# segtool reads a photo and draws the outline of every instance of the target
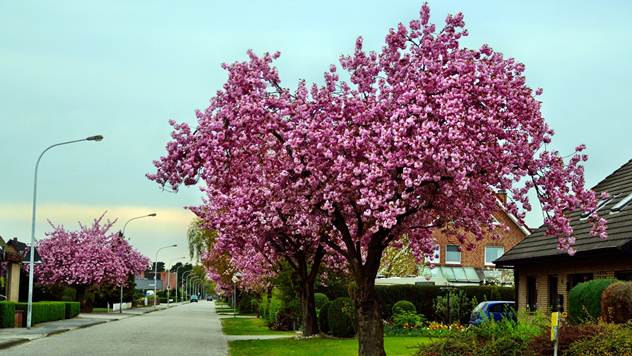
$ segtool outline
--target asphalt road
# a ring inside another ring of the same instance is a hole
[[[227,355],[227,343],[221,332],[221,327],[214,309],[214,303],[202,301],[142,315],[128,318],[35,340],[0,351],[2,356],[31,356],[35,355],[48,356],[119,356],[132,355],[136,356],[183,355],[191,356],[204,355],[220,356]]]

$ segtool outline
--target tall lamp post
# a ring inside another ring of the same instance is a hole
[[[170,280],[171,282],[170,274],[170,270],[172,267],[173,260],[174,261],[176,261],[181,260],[186,258],[184,256],[171,260],[168,265],[172,266],[168,269],[167,270],[167,303],[169,306],[170,291],[171,285]],[[176,281],[176,289],[177,287],[177,279]],[[177,297],[177,291],[176,293],[176,299]],[[176,279],[177,277],[177,272],[176,274]]]
[[[177,244],[173,244],[171,245],[165,246],[158,249],[156,253],[156,258],[154,264],[155,264],[154,275],[154,293],[153,304],[154,308],[156,307],[157,291],[157,276],[158,256],[160,251],[167,248],[177,247]]]
[[[193,295],[194,289],[194,283],[195,281],[199,281],[199,277],[195,276],[190,276],[189,281],[188,289],[189,291],[189,295]]]
[[[52,148],[59,146],[75,143],[86,141],[93,141],[97,142],[102,140],[104,136],[96,135],[81,139],[68,141],[55,144],[49,146],[41,152],[36,162],[34,174],[33,199],[32,206],[32,225],[30,249],[29,270],[29,285],[28,292],[27,315],[27,328],[30,329],[32,322],[32,300],[33,294],[34,272],[34,265],[35,245],[36,241],[35,236],[36,207],[37,197],[37,183],[39,163],[46,152]]]
[[[186,285],[187,279],[189,277],[185,277],[188,273],[190,276],[190,273],[194,270],[191,270],[183,272],[181,286],[183,290],[184,294],[184,296],[183,300],[185,300],[189,297],[188,296],[186,288],[187,284]]]
[[[146,215],[134,217],[130,219],[125,223],[123,228],[121,232],[121,237],[125,239],[125,231],[128,223],[135,220],[148,217],[154,217],[158,215],[155,213],[151,213]],[[119,313],[122,313],[123,301],[123,285],[121,285],[120,292],[120,296]]]
[[[176,290],[175,288],[176,294],[176,303],[178,303],[178,293],[179,281],[178,277],[179,273],[179,269],[183,267],[185,265],[179,265],[181,266],[177,267],[175,272],[176,274]]]

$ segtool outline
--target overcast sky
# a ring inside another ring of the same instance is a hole
[[[178,242],[179,248],[161,251],[160,261],[186,256],[186,228],[193,217],[182,206],[199,204],[201,193],[196,189],[184,189],[177,194],[166,193],[143,176],[152,169],[152,161],[162,155],[169,136],[168,119],[193,122],[195,108],[206,108],[208,100],[226,79],[220,63],[246,59],[246,50],[283,52],[278,64],[284,84],[292,88],[299,78],[320,82],[323,72],[342,54],[351,52],[357,35],[363,35],[366,48],[380,49],[388,28],[417,16],[421,1],[234,1],[0,1],[0,236],[28,241],[30,228],[33,170],[37,156],[47,145],[100,133],[106,137],[101,143],[81,143],[50,150],[40,165],[37,237],[50,230],[46,220],[75,229],[78,221],[87,222],[107,210],[109,218],[118,218],[117,230],[131,217],[155,211],[159,216],[130,223],[126,231],[135,246],[153,259],[158,247]],[[529,85],[544,88],[543,114],[556,132],[554,148],[569,154],[577,144],[586,143],[591,159],[586,165],[587,181],[591,186],[632,157],[631,83],[632,37],[632,3],[625,1],[442,1],[430,1],[434,22],[441,22],[447,14],[462,11],[471,36],[464,43],[473,48],[485,43],[525,64]],[[527,218],[530,225],[537,226],[542,219],[536,211]]]

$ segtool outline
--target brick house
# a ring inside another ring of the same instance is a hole
[[[515,245],[524,239],[530,232],[527,227],[519,223],[519,221],[504,208],[506,196],[502,194],[498,194],[498,209],[493,215],[499,227],[504,226],[508,227],[508,231],[500,230],[501,239],[497,240],[487,237],[477,243],[476,248],[470,251],[460,249],[458,240],[443,233],[438,229],[432,233],[437,243],[436,256],[432,262],[437,266],[432,269],[420,267],[419,276],[404,278],[386,278],[377,280],[376,284],[396,284],[433,283],[437,285],[477,285],[488,283],[512,284],[511,271],[509,270],[509,278],[502,278],[508,273],[503,273],[502,269],[497,268],[494,261]]]
[[[516,300],[518,307],[547,312],[558,300],[565,310],[569,290],[579,283],[588,280],[599,278],[616,278],[624,280],[632,280],[632,160],[630,160],[591,189],[597,193],[608,192],[609,198],[600,200],[596,209],[599,215],[608,221],[608,237],[605,241],[590,235],[590,224],[586,221],[591,212],[577,211],[569,214],[576,239],[576,253],[573,257],[557,249],[557,239],[545,234],[546,227],[542,226],[495,261],[497,265],[513,268],[517,294]]]

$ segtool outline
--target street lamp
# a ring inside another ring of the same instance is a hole
[[[168,282],[167,290],[167,304],[169,305],[170,290],[171,286],[170,281],[171,281],[170,276],[170,269],[173,267],[169,267],[169,269],[167,269],[167,284]],[[176,261],[181,260],[186,258],[184,256],[172,260],[169,262],[169,266],[172,266],[173,261]],[[176,300],[177,298],[177,271],[176,273]],[[178,267],[179,268],[182,266]]]
[[[178,267],[177,266],[175,273],[176,271],[176,289],[175,287],[176,293],[176,303],[178,303],[178,285],[179,279],[178,277],[179,273],[179,269],[185,266],[183,264]]]
[[[186,286],[187,278],[189,277],[184,277],[188,274],[189,274],[193,272],[192,268],[191,270],[183,272],[181,286],[185,295],[183,299],[187,299],[188,297],[188,296],[186,288],[187,284]]]
[[[121,233],[121,238],[124,238],[125,234],[125,231],[128,223],[134,220],[135,220],[148,217],[154,217],[158,214],[154,213],[150,213],[150,214],[135,217],[128,220],[124,225],[123,229]],[[119,313],[122,313],[123,301],[123,285],[121,285],[120,292],[120,296]]]
[[[199,277],[197,276],[190,276],[189,280],[187,281],[189,282],[188,285],[187,289],[189,290],[189,295],[192,295],[194,291],[194,283],[195,281],[199,281]]]
[[[177,244],[172,244],[174,245],[170,245],[159,248],[156,253],[156,258],[154,264],[155,264],[154,277],[154,295],[153,304],[154,308],[156,307],[157,289],[157,271],[158,255],[161,250],[168,248],[177,247]]]
[[[241,276],[241,274],[240,272],[236,272],[232,277],[232,279],[231,279],[234,285],[233,298],[233,316],[235,319],[236,315],[236,304],[237,300],[236,291],[236,285],[239,280]]]
[[[97,142],[102,140],[104,136],[96,135],[82,139],[67,141],[51,145],[41,152],[36,162],[34,177],[32,213],[32,226],[30,250],[29,269],[29,285],[28,292],[27,315],[27,328],[30,329],[32,320],[32,301],[33,293],[34,271],[35,239],[36,204],[37,199],[37,181],[39,164],[44,154],[52,148],[59,146],[75,143],[86,141],[93,141]]]

